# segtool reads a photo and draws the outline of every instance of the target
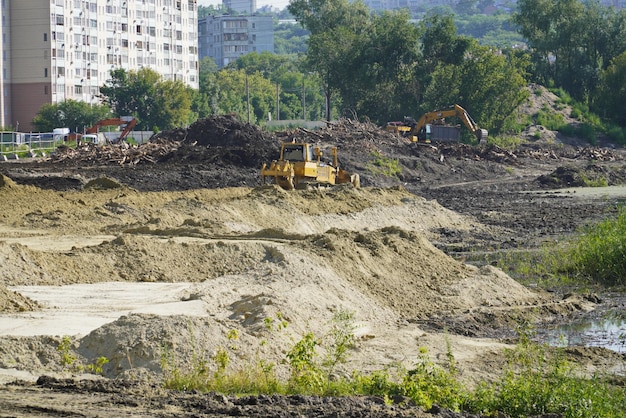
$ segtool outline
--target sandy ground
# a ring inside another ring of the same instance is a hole
[[[464,376],[469,382],[490,377],[495,370],[490,365],[506,345],[495,339],[470,338],[446,333],[425,332],[416,322],[437,317],[486,313],[496,314],[504,324],[521,312],[540,309],[558,314],[593,309],[594,304],[577,298],[566,300],[522,286],[491,265],[479,268],[455,260],[433,246],[427,238],[439,229],[492,233],[494,229],[401,189],[354,188],[288,192],[275,187],[143,193],[116,184],[77,192],[44,191],[30,186],[19,186],[4,177],[0,247],[4,312],[0,324],[0,374],[5,382],[27,370],[34,381],[40,374],[65,371],[54,352],[63,336],[71,336],[80,361],[87,365],[102,355],[109,359],[103,375],[114,378],[140,367],[160,374],[164,344],[173,348],[177,362],[184,364],[199,352],[208,358],[218,349],[229,344],[227,333],[234,328],[240,333],[232,367],[243,367],[261,353],[280,364],[284,351],[309,330],[321,337],[330,329],[334,313],[344,311],[354,313],[359,344],[345,370],[375,370],[395,364],[412,365],[421,347],[427,347],[435,360],[443,357],[450,346]],[[289,325],[281,332],[267,330],[267,320],[285,319]],[[28,354],[24,346],[40,348]]]
[[[624,160],[614,151],[604,155],[608,162],[587,164],[583,150],[530,146],[520,151],[524,158],[500,150],[450,146],[415,148],[383,133],[378,140],[366,144],[343,142],[347,165],[362,173],[362,189],[350,186],[290,191],[259,184],[258,167],[231,164],[247,154],[211,146],[179,152],[182,161],[131,167],[80,162],[4,164],[0,170],[0,222],[0,409],[8,416],[100,416],[113,409],[118,416],[152,416],[157,409],[161,416],[265,416],[272,413],[324,416],[349,409],[357,416],[423,416],[417,409],[380,409],[380,399],[328,400],[316,410],[317,400],[270,398],[244,400],[208,395],[179,394],[164,391],[158,384],[167,368],[184,370],[199,359],[214,365],[212,358],[220,349],[229,352],[231,370],[250,368],[262,359],[276,363],[277,376],[286,377],[285,352],[308,331],[324,341],[339,313],[353,314],[357,344],[336,374],[413,366],[422,347],[436,364],[446,364],[449,352],[454,356],[461,378],[469,384],[498,377],[518,321],[551,322],[595,311],[602,299],[524,287],[492,265],[468,265],[463,258],[475,252],[525,248],[570,233],[583,223],[609,216],[626,196],[622,186],[588,192],[578,189],[542,190],[541,174],[564,185],[577,183],[569,175],[610,175],[612,185],[624,179]],[[622,377],[626,369],[624,355],[604,350],[577,348],[577,359],[587,373],[608,372]],[[367,169],[373,144],[396,159],[405,171],[394,179]],[[82,371],[100,357],[108,358],[101,378]],[[73,364],[64,364],[59,347],[69,340]],[[204,161],[213,152],[222,152],[219,164]],[[557,167],[573,164],[579,168],[555,175]],[[199,408],[211,404],[212,414]]]

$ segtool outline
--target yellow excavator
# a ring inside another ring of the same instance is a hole
[[[281,145],[280,159],[272,161],[269,166],[264,162],[261,171],[261,177],[264,185],[268,179],[285,189],[290,190],[298,188],[305,188],[310,185],[330,185],[350,183],[355,187],[360,187],[360,178],[358,174],[351,174],[339,167],[336,147],[331,148],[332,163],[321,162],[322,152],[320,148],[307,143],[286,142]]]
[[[414,142],[429,142],[436,140],[458,141],[460,138],[459,130],[454,127],[445,124],[445,118],[450,117],[457,117],[470,131],[479,141],[486,140],[488,136],[488,131],[479,127],[464,108],[457,104],[445,109],[428,112],[422,115],[418,121],[406,116],[404,122],[389,122],[387,125],[387,130],[399,133],[410,138]]]

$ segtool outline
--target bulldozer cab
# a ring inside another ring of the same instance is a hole
[[[312,145],[308,144],[286,143],[288,144],[283,144],[282,151],[281,159],[285,161],[311,161],[314,154]]]

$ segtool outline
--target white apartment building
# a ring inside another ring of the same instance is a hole
[[[198,88],[198,65],[197,0],[0,0],[2,9],[2,49],[0,83],[0,126],[12,125],[16,130],[27,131],[32,130],[31,121],[43,104],[60,102],[70,99],[97,104],[100,85],[104,85],[113,69],[137,70],[146,66],[160,73],[165,80],[180,80],[194,88]]]
[[[274,52],[273,16],[239,15],[234,16],[229,15],[209,16],[199,20],[199,58],[212,57],[219,69],[235,61],[241,56],[251,52]]]

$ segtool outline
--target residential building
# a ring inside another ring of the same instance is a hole
[[[220,69],[239,57],[251,52],[274,52],[273,17],[269,16],[244,15],[240,16],[224,15],[220,16],[209,16],[199,20],[199,58],[212,57]]]
[[[43,105],[71,99],[94,104],[98,103],[99,88],[109,79],[110,71],[115,69],[138,70],[143,67],[150,67],[167,80],[180,80],[194,88],[198,88],[197,0],[2,0],[2,67],[0,88],[1,126],[12,125],[22,131],[32,130],[31,120]]]
[[[256,0],[223,0],[223,4],[226,9],[229,10],[244,14],[252,14],[256,12]]]

